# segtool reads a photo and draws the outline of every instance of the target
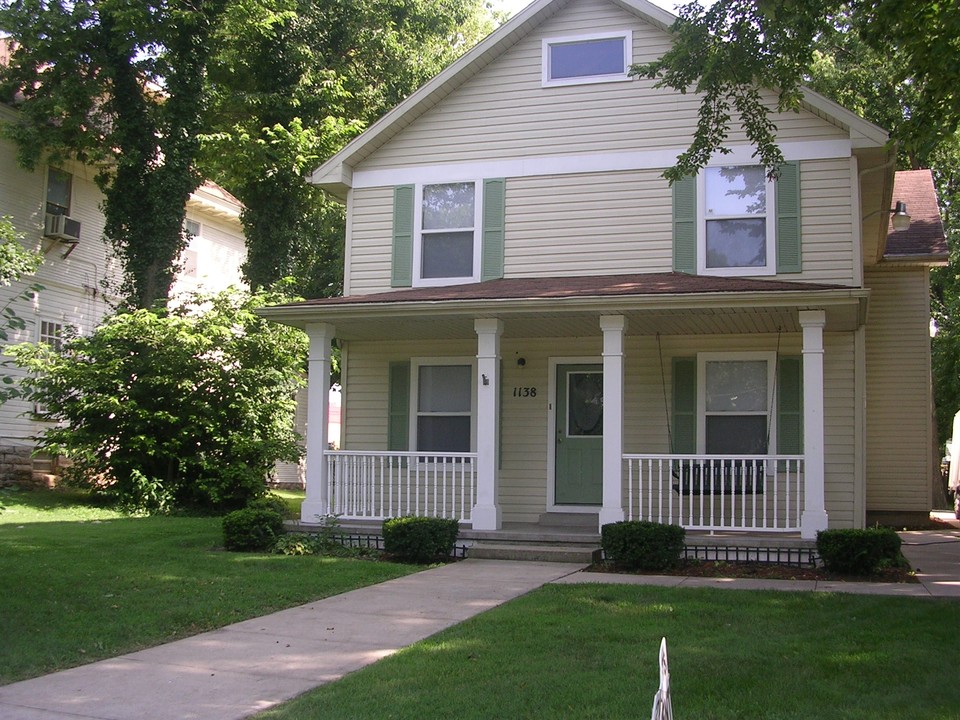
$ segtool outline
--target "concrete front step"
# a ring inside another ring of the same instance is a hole
[[[467,557],[473,559],[519,560],[523,561],[579,563],[589,564],[600,560],[601,554],[600,548],[595,546],[574,545],[530,544],[481,542],[470,546],[467,550]]]

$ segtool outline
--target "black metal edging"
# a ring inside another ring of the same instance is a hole
[[[760,564],[806,567],[816,567],[819,559],[815,548],[735,545],[686,545],[684,551],[684,559],[720,562],[746,562]]]

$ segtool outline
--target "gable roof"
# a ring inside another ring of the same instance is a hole
[[[904,201],[911,219],[909,228],[899,231],[893,230],[892,217],[889,223],[884,260],[901,262],[908,260],[927,262],[946,262],[948,255],[947,242],[939,208],[938,200],[931,170],[930,169],[899,171],[895,174],[893,189],[893,202]]]
[[[355,166],[503,54],[537,27],[576,0],[536,0],[422,86],[320,166],[309,177],[310,182],[323,188],[336,197],[343,199],[352,183],[352,173]],[[888,133],[815,92],[804,88],[803,108],[850,133],[853,147],[880,147],[888,141]],[[612,3],[665,32],[669,32],[676,19],[675,15],[644,0],[608,0]]]

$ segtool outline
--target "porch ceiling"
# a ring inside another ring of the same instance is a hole
[[[474,319],[493,318],[503,320],[505,338],[550,337],[587,337],[600,335],[599,317],[603,315],[626,315],[629,335],[683,335],[799,332],[798,311],[808,309],[826,310],[826,332],[854,330],[865,321],[868,290],[835,286],[813,286],[775,281],[747,281],[713,277],[709,282],[672,273],[635,281],[626,291],[624,277],[643,278],[647,276],[610,276],[610,284],[594,277],[587,289],[585,279],[541,279],[537,281],[495,281],[479,285],[500,284],[500,291],[481,294],[475,285],[443,289],[398,291],[375,296],[334,298],[262,309],[261,314],[276,321],[300,327],[320,322],[334,325],[337,337],[345,340],[446,339],[475,338]]]

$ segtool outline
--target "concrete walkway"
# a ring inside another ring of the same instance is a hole
[[[0,687],[0,717],[4,720],[237,720],[266,709],[351,672],[448,627],[548,583],[621,583],[666,586],[865,593],[914,597],[960,598],[960,530],[903,532],[903,552],[918,571],[919,584],[696,578],[669,576],[642,576],[578,572],[582,565],[488,560],[468,560],[429,570],[139,652]]]
[[[581,569],[577,564],[467,560],[400,578],[143,651],[0,687],[0,717],[4,720],[191,720],[231,720],[247,717],[338,678],[457,623]]]

